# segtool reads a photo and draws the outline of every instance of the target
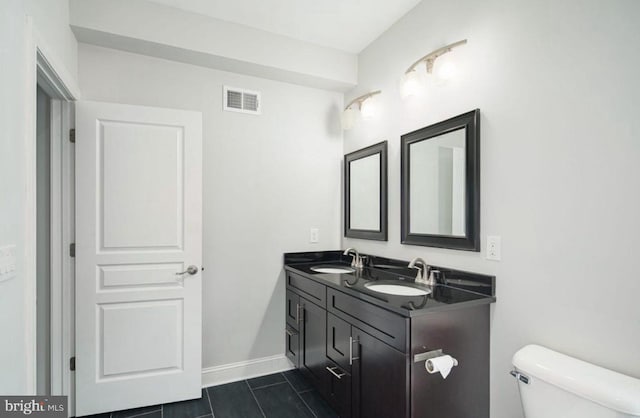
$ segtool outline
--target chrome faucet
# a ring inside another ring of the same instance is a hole
[[[427,270],[429,272],[428,285],[430,286],[434,286],[442,282],[442,275],[441,271],[435,269],[430,266],[429,266]]]
[[[363,259],[355,248],[347,248],[343,253],[343,255],[351,255],[352,257],[351,267],[355,268],[356,269],[362,269],[363,267]]]
[[[415,280],[415,282],[423,284],[428,285],[430,284],[428,278],[429,267],[426,263],[422,258],[417,257],[412,259],[408,266],[409,268],[413,268],[418,270]]]

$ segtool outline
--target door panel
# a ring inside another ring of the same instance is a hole
[[[180,126],[159,126],[154,124],[135,122],[98,121],[97,158],[99,174],[98,206],[101,250],[133,251],[183,248],[183,228],[182,219],[184,183],[183,170],[184,129]],[[141,158],[145,158],[143,170]]]
[[[202,208],[201,114],[196,112],[92,102],[77,102],[76,111],[76,412],[79,416],[201,397],[201,306]],[[198,267],[196,274],[181,274],[190,264]]]
[[[182,288],[182,281],[176,281],[176,273],[181,271],[184,266],[180,263],[157,263],[159,264],[103,266],[99,266],[98,283],[98,291],[114,291],[138,289],[160,286],[165,287]]]
[[[159,370],[179,370],[182,362],[183,307],[181,299],[138,302],[115,303],[99,305],[100,309],[98,320],[98,334],[102,337],[98,347],[102,351],[99,377],[105,379],[126,375],[131,376]],[[153,350],[139,350],[139,347],[153,347]]]

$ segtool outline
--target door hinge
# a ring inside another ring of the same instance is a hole
[[[76,252],[76,244],[71,242],[69,250],[70,256],[70,257],[75,258]]]
[[[70,358],[70,369],[71,371],[75,371],[76,369],[76,358],[75,356]]]
[[[74,129],[70,129],[69,134],[69,139],[71,143],[75,143],[76,141],[76,130]]]

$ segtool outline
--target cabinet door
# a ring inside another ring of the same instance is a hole
[[[286,294],[286,322],[292,329],[299,330],[300,313],[299,309],[299,305],[300,299],[298,295],[287,289]]]
[[[286,325],[285,331],[286,347],[286,355],[289,359],[296,367],[300,366],[300,352],[299,345],[300,337],[298,331]]]
[[[352,402],[351,403],[352,380],[351,375],[346,371],[330,360],[328,365],[326,368],[329,375],[327,390],[327,401],[338,414],[342,418],[351,418],[351,414]]]
[[[328,357],[344,370],[351,373],[351,367],[350,354],[352,349],[351,340],[351,325],[343,320],[330,313],[327,313],[327,344],[326,348]]]
[[[354,340],[354,360],[352,368],[353,389],[352,393],[353,411],[353,416],[359,418],[406,418],[408,414],[409,395],[408,366],[407,358],[404,354],[357,328],[352,327],[352,333]]]
[[[301,355],[300,364],[300,369],[303,373],[315,386],[320,393],[326,394],[326,387],[328,376],[326,368],[327,364],[326,349],[326,311],[316,305],[301,297],[300,299],[301,313],[300,348]]]

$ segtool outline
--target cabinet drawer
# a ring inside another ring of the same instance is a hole
[[[300,330],[299,323],[300,325],[300,299],[298,295],[287,289],[286,294],[286,324],[290,327],[296,330]]]
[[[291,272],[287,272],[287,286],[292,288],[302,296],[314,303],[326,309],[326,287],[323,285],[299,275]]]
[[[408,344],[407,340],[409,323],[408,319],[366,302],[332,289],[327,289],[328,311],[363,330],[400,351],[407,352],[408,348]]]

